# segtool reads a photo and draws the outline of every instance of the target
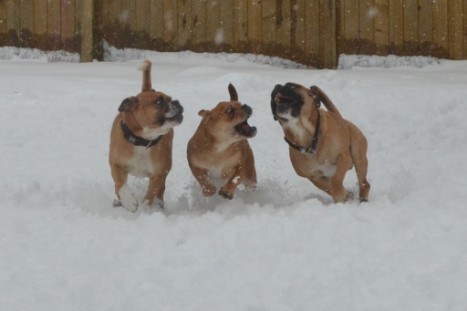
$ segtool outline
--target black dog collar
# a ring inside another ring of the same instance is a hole
[[[311,142],[311,146],[308,148],[303,147],[296,144],[292,142],[284,136],[284,140],[289,144],[289,146],[297,150],[302,153],[314,154],[316,150],[318,144],[318,140],[320,132],[320,114],[318,109],[318,115],[316,125],[316,129]]]
[[[143,146],[147,148],[153,147],[154,146],[160,141],[163,136],[162,135],[158,137],[154,140],[148,140],[141,137],[139,137],[133,134],[126,124],[122,120],[120,123],[120,127],[122,128],[124,135],[125,138],[131,143],[136,146]]]

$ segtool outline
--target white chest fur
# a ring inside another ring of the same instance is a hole
[[[150,153],[150,149],[143,147],[135,147],[135,151],[134,155],[128,162],[128,169],[130,174],[137,177],[146,177],[152,174],[154,170],[153,164],[151,160]]]
[[[324,176],[329,178],[333,176],[336,170],[336,165],[332,164],[327,159],[325,162],[320,164],[313,167],[313,172],[316,176],[316,174]]]

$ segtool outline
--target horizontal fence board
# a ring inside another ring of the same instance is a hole
[[[463,0],[300,0],[90,0],[94,5],[94,45],[105,40],[118,48],[135,48],[168,51],[192,50],[198,52],[226,52],[257,53],[287,58],[319,68],[335,67],[338,54],[421,55],[455,59],[467,59],[467,3]],[[81,51],[82,22],[85,17],[82,12],[84,0],[0,0],[0,44],[24,47],[34,47],[46,50],[64,50],[76,52]]]

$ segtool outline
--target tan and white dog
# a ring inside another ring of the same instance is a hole
[[[246,188],[252,190],[256,185],[256,173],[253,153],[247,139],[256,136],[257,129],[249,125],[248,120],[252,113],[252,109],[247,105],[239,103],[237,93],[233,85],[229,84],[230,101],[220,102],[213,110],[202,110],[198,113],[202,118],[199,126],[193,136],[188,142],[187,151],[188,162],[194,176],[200,185],[204,196],[213,196],[217,190],[215,183],[219,178],[224,184],[217,193],[227,199],[232,199],[237,186],[244,184]]]
[[[151,74],[151,61],[145,60],[141,68],[143,75],[143,81],[141,93],[136,96],[129,97],[123,100],[118,109],[119,112],[115,118],[111,130],[109,160],[112,175],[115,185],[115,191],[118,198],[113,205],[122,205],[132,212],[136,212],[139,204],[127,183],[128,174],[139,177],[149,177],[149,183],[143,204],[163,207],[164,201],[165,182],[172,165],[172,151],[173,127],[179,125],[183,119],[183,108],[178,101],[163,93],[152,89]]]
[[[317,187],[331,195],[335,202],[343,202],[352,197],[352,193],[344,189],[343,182],[346,172],[355,165],[359,186],[359,195],[360,201],[367,201],[370,187],[366,177],[368,163],[366,155],[367,151],[367,140],[360,130],[352,123],[344,119],[332,102],[322,90],[316,86],[309,88],[293,83],[288,83],[284,85],[276,85],[271,95],[271,107],[274,118],[278,120],[284,132],[286,141],[289,145],[289,155],[295,171],[299,176],[307,178]],[[321,101],[327,109],[327,111],[320,108]]]

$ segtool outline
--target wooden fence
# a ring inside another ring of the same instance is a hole
[[[0,46],[34,47],[46,50],[62,49],[74,52],[81,52],[82,42],[94,41],[94,55],[99,57],[99,46],[103,39],[119,48],[126,47],[166,51],[194,50],[192,51],[255,53],[282,57],[320,68],[332,68],[336,66],[338,54],[421,55],[455,59],[467,59],[467,0],[236,0],[0,0]],[[83,13],[85,5],[93,2],[93,8]],[[92,38],[84,29],[93,26]]]

